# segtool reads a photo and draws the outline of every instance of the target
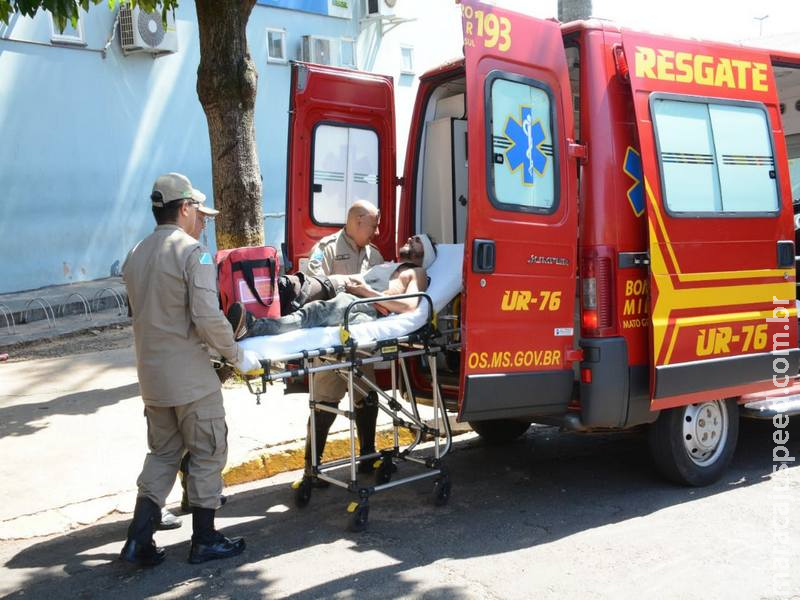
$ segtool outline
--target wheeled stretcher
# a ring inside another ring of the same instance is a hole
[[[348,458],[319,464],[313,451],[311,468],[295,486],[295,504],[301,507],[308,505],[316,479],[344,488],[358,497],[348,505],[350,530],[359,531],[367,526],[370,496],[375,493],[427,478],[434,479],[433,498],[435,505],[446,504],[450,495],[450,480],[442,460],[451,447],[451,430],[437,378],[437,354],[460,348],[460,333],[450,317],[440,314],[461,291],[463,244],[437,245],[437,258],[427,271],[431,283],[425,293],[402,295],[394,298],[420,297],[419,306],[412,312],[384,317],[371,322],[354,324],[350,322],[350,309],[359,304],[374,302],[380,299],[363,299],[351,303],[340,327],[301,329],[280,335],[249,338],[241,342],[244,348],[259,354],[262,370],[258,376],[245,378],[249,390],[259,399],[271,382],[302,377],[308,377],[311,447],[316,448],[315,427],[315,411],[326,411],[349,418],[350,453]],[[392,418],[393,447],[360,457],[356,449],[355,406],[356,390],[378,405],[378,409]],[[315,402],[314,376],[322,371],[333,371],[347,381],[346,409]],[[428,421],[422,417],[410,381],[407,364],[409,360],[425,361],[431,376],[433,416]],[[384,390],[364,376],[362,366],[377,363],[389,363],[390,387]],[[357,480],[357,465],[361,460],[374,460],[377,467],[374,480],[364,483]],[[398,468],[401,463],[417,466],[414,473],[400,476]],[[402,428],[412,433],[413,441],[403,447],[400,434]]]

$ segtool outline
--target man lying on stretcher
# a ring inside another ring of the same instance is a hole
[[[232,304],[226,316],[233,326],[236,340],[251,337],[280,334],[301,328],[336,326],[343,322],[345,311],[352,302],[361,298],[376,298],[423,292],[429,287],[426,270],[436,257],[435,245],[426,234],[410,237],[398,252],[399,262],[387,262],[377,265],[360,275],[347,276],[343,292],[328,300],[317,300],[307,303],[294,312],[276,319],[256,318],[245,310],[241,303]],[[413,311],[418,305],[418,297],[393,300],[383,300],[372,303],[356,305],[350,312],[350,323],[369,321],[393,313],[403,313]]]

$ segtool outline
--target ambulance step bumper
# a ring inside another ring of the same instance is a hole
[[[771,419],[777,415],[782,415],[791,416],[800,414],[800,393],[788,396],[774,397],[746,403],[740,407],[740,413],[743,417],[759,419]]]

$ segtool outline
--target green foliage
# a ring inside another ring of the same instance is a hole
[[[14,13],[19,13],[25,16],[34,16],[39,9],[45,9],[53,14],[55,22],[62,32],[66,26],[68,21],[76,28],[78,21],[79,9],[89,10],[90,6],[100,3],[104,0],[0,0],[0,21],[7,24]],[[179,0],[119,0],[120,3],[125,3],[134,6],[138,6],[150,13],[160,8],[162,13],[162,17],[166,22],[166,15],[169,10],[173,10],[178,6]],[[117,5],[117,0],[107,0],[108,8],[112,9]]]

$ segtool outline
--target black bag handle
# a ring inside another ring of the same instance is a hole
[[[232,264],[232,272],[241,271],[249,289],[260,305],[267,307],[271,306],[272,298],[268,305],[263,301],[255,285],[255,281],[253,269],[258,268],[268,268],[270,273],[270,287],[274,292],[276,274],[275,263],[275,259],[271,258],[266,259],[252,260],[246,260],[238,261]]]

